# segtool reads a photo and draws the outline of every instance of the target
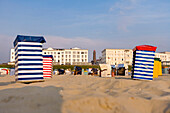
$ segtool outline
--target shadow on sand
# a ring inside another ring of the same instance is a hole
[[[7,85],[17,83],[14,81],[10,81],[12,82],[0,82],[0,86],[6,86]]]
[[[0,111],[3,113],[61,113],[62,101],[62,97],[59,92],[63,89],[61,87],[57,87],[51,86],[46,87],[28,86],[29,87],[18,88],[14,88],[2,90],[0,92]]]
[[[131,76],[126,77],[124,76],[115,76],[115,79],[122,79],[129,80],[133,80],[131,77]]]

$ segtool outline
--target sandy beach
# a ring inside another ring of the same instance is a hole
[[[113,78],[102,78],[95,76],[90,76],[84,75],[80,76],[66,75],[55,76],[51,79],[45,79],[45,82],[39,82],[27,84],[20,83],[16,83],[14,79],[16,77],[7,75],[8,76],[0,76],[0,113],[170,113],[170,75],[166,75],[160,76],[152,81],[147,81],[133,80],[128,76],[121,76]]]

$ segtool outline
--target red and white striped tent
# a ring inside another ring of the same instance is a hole
[[[52,68],[53,56],[51,55],[43,55],[43,77],[46,78],[51,78],[52,77],[52,73],[53,67]]]

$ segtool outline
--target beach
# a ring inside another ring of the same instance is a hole
[[[0,77],[0,113],[170,113],[170,75],[166,75],[160,76],[152,81],[133,80],[128,76],[118,76],[111,78],[103,78],[96,76],[80,75],[76,76],[72,75],[62,75],[54,76],[50,79],[47,79],[43,82],[38,82],[27,84],[15,82],[15,76],[6,75]]]

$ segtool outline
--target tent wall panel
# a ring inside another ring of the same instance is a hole
[[[53,71],[52,66],[53,59],[52,55],[43,55],[43,77],[46,78],[51,78],[52,76],[52,69]]]

